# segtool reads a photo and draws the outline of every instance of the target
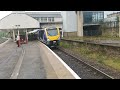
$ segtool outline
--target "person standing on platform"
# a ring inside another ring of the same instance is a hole
[[[20,36],[18,34],[17,36],[16,40],[17,38],[17,44],[19,48],[20,46]]]

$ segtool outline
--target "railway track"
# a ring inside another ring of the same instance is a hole
[[[61,57],[63,61],[67,64],[68,64],[69,68],[70,66],[72,70],[73,69],[78,75],[80,77],[83,79],[114,79],[114,78],[101,71],[87,63],[72,55],[67,53],[67,52],[59,48],[54,49],[56,48],[51,49],[60,57]]]

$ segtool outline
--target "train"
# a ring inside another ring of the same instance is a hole
[[[37,30],[37,33],[34,34],[37,34],[37,39],[48,46],[49,47],[58,47],[60,43],[60,29],[56,27],[51,27],[53,28],[46,28]]]

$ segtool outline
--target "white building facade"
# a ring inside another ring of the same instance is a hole
[[[26,14],[32,17],[38,21],[39,21],[40,27],[40,28],[51,27],[57,27],[62,28],[63,24],[62,17],[60,12],[26,12]]]
[[[82,11],[62,11],[61,14],[62,14],[63,22],[63,28],[64,36],[68,37],[67,36],[69,37],[70,36],[83,36],[83,18],[82,13],[79,13]]]

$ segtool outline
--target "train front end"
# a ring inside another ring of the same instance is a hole
[[[46,28],[47,41],[47,43],[46,44],[50,47],[55,47],[59,46],[60,40],[60,33],[59,28],[48,28],[47,30]]]

